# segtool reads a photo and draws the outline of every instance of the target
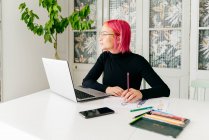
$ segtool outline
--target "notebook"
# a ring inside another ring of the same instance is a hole
[[[109,95],[106,94],[106,93],[89,88],[84,88],[81,86],[74,87],[72,79],[70,72],[69,66],[67,61],[63,60],[58,60],[46,58],[42,58],[42,60],[46,74],[47,78],[51,91],[55,92],[57,94],[76,102],[80,102],[84,101],[91,100],[108,97]]]

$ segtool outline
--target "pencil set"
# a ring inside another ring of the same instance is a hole
[[[146,114],[142,117],[146,117],[145,118],[154,120],[164,122],[162,123],[167,123],[173,125],[179,126],[181,127],[185,127],[185,124],[186,126],[188,120],[184,118],[174,115],[162,112],[154,111],[150,111],[149,114]]]
[[[141,115],[138,115],[130,124],[130,125],[135,127],[144,129],[162,134],[171,136],[175,138],[179,135],[182,130],[189,124],[190,120],[182,117],[167,113],[155,110],[153,110]]]

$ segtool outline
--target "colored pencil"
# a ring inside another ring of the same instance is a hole
[[[149,107],[139,108],[130,110],[130,112],[141,111],[141,110],[152,109],[154,107],[150,106]]]

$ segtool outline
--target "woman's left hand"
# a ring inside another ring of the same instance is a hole
[[[141,92],[138,90],[131,88],[128,90],[128,89],[124,91],[121,95],[121,97],[123,97],[125,102],[134,102],[138,100],[142,99],[143,96]]]

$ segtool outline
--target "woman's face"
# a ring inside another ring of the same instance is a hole
[[[107,51],[114,52],[114,34],[113,30],[106,25],[104,24],[99,35],[99,39],[100,47],[101,47],[103,51]]]

